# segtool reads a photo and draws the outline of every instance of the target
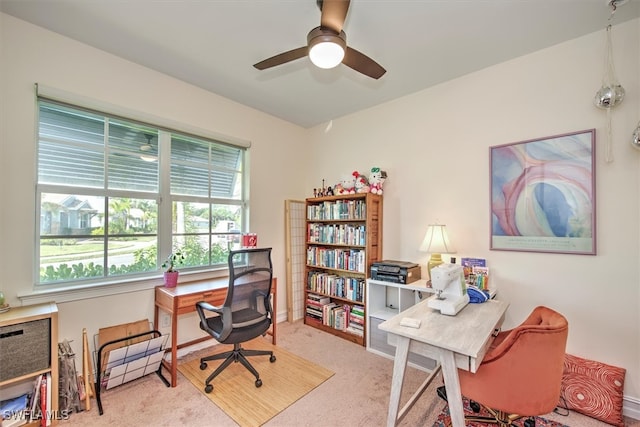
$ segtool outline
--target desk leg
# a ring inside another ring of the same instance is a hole
[[[178,321],[176,312],[172,312],[171,315],[171,363],[170,367],[171,379],[171,387],[177,387],[177,364],[178,366],[177,357],[177,351],[178,347],[177,338],[177,326]]]
[[[400,401],[403,385],[404,376],[406,368],[409,350],[410,339],[402,336],[397,336],[396,351],[394,361],[393,374],[390,395],[388,415],[387,423],[387,427],[395,427],[398,419],[398,414]]]
[[[445,349],[439,349],[442,371],[446,389],[449,408],[452,423],[452,427],[465,427],[464,413],[458,373],[453,352]]]
[[[272,338],[272,344],[276,346],[277,324],[277,279],[273,277],[272,284],[272,301],[273,315],[274,319],[272,319],[272,328],[271,332]]]

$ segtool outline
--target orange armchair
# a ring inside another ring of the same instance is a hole
[[[513,329],[499,333],[475,374],[462,370],[458,370],[462,394],[473,401],[481,403],[494,417],[467,416],[466,421],[491,423],[506,427],[512,425],[512,421],[525,416],[529,417],[549,413],[556,407],[559,401],[568,329],[568,322],[564,316],[546,307],[540,306],[535,308],[525,321]]]

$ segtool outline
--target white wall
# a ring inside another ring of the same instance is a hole
[[[307,173],[307,194],[325,178],[329,184],[336,184],[342,175],[357,170],[367,175],[371,167],[380,166],[389,176],[384,188],[384,258],[426,263],[429,255],[418,251],[427,225],[438,220],[446,224],[458,256],[486,257],[491,271],[491,280],[499,287],[499,297],[511,303],[505,327],[511,327],[523,320],[536,305],[547,305],[565,314],[570,323],[568,351],[574,354],[627,368],[625,395],[638,403],[640,396],[640,360],[639,191],[640,152],[630,146],[630,136],[640,117],[639,20],[613,28],[615,61],[619,80],[626,89],[626,100],[613,110],[614,162],[605,163],[606,113],[594,106],[592,100],[602,80],[605,31],[599,32],[483,70],[365,111],[335,120],[331,131],[325,133],[325,125],[310,130],[315,168]],[[489,146],[497,145],[582,130],[597,128],[596,169],[598,255],[592,256],[495,251],[489,251]],[[447,67],[441,63],[434,63],[432,67]]]
[[[304,175],[306,168],[306,146],[300,142],[306,137],[304,129],[182,82],[11,17],[0,13],[0,39],[2,80],[0,103],[4,123],[0,143],[0,178],[2,193],[0,212],[0,285],[12,305],[20,305],[17,295],[30,292],[33,288],[33,269],[35,210],[35,109],[34,82],[97,100],[235,138],[251,141],[250,210],[250,231],[258,233],[260,246],[273,246],[274,275],[279,279],[280,289],[278,303],[280,318],[286,317],[284,237],[284,199],[299,197],[304,191],[302,181],[290,177]],[[90,337],[103,327],[146,318],[153,320],[153,289],[123,294],[59,303],[60,317],[59,336],[73,341],[74,350],[80,355],[82,328],[86,328]],[[201,334],[194,315],[180,320],[180,342]]]
[[[602,80],[605,30],[449,82],[356,114],[335,120],[331,131],[324,134],[324,126],[305,130],[0,13],[2,73],[0,167],[2,205],[0,209],[0,285],[12,304],[17,304],[16,294],[30,291],[33,281],[35,142],[33,83],[37,82],[231,136],[252,141],[251,230],[259,234],[260,243],[274,246],[276,273],[284,290],[283,199],[309,197],[324,177],[329,185],[355,170],[365,173],[374,165],[386,170],[384,221],[384,257],[426,263],[427,255],[417,250],[427,224],[437,220],[446,223],[459,256],[487,257],[501,299],[511,302],[505,327],[516,325],[535,305],[544,304],[563,312],[570,321],[568,352],[626,368],[625,405],[640,406],[640,229],[638,223],[640,202],[639,153],[629,146],[630,135],[640,118],[640,24],[638,20],[614,27],[613,38],[617,73],[628,94],[623,103],[613,111],[614,163],[604,163],[605,112],[594,108],[592,99]],[[489,251],[489,189],[488,154],[490,146],[592,128],[597,128],[597,204],[598,256]],[[60,304],[60,337],[80,341],[81,328],[86,327],[91,335],[101,327],[152,316],[153,296],[151,290]],[[286,313],[285,292],[279,294],[279,313]]]

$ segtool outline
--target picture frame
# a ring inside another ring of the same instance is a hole
[[[490,205],[491,213],[490,250],[496,250],[591,255],[596,255],[595,129],[586,130],[490,147]]]

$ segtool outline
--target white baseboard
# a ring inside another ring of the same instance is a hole
[[[623,397],[623,415],[640,421],[640,399],[635,398],[631,397]]]

